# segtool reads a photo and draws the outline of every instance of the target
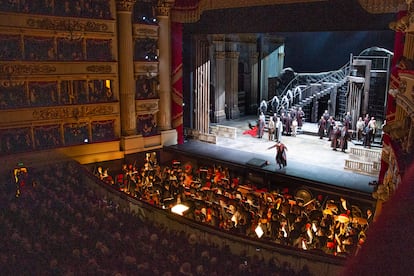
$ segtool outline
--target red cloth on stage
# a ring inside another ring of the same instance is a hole
[[[242,133],[244,135],[251,135],[253,137],[257,137],[258,129],[256,125],[255,127],[254,127],[251,129],[247,130]]]

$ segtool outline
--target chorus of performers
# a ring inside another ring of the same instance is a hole
[[[357,120],[354,130],[352,126],[352,117],[349,111],[344,115],[342,120],[338,120],[325,109],[317,123],[318,129],[318,135],[320,139],[327,138],[331,143],[332,149],[336,151],[340,149],[341,152],[346,152],[348,147],[348,143],[355,135],[356,142],[360,143],[366,148],[370,148],[379,129],[385,125],[385,120],[380,128],[377,124],[375,117],[370,117],[369,113],[362,117]],[[268,133],[267,137],[269,141],[281,142],[283,136],[296,136],[302,128],[305,117],[305,114],[301,107],[294,107],[287,109],[282,105],[279,111],[280,104],[275,96],[271,102],[271,108],[273,115],[268,116],[268,121],[265,114],[269,113],[267,102],[264,99],[260,104],[258,110],[258,119],[254,122],[248,122],[249,129],[242,133],[250,135],[253,137],[263,138],[266,129]]]
[[[257,121],[248,123],[249,129],[243,132],[244,135],[251,135],[252,137],[263,138],[266,127],[268,134],[268,140],[277,142],[281,141],[283,135],[292,136],[296,136],[302,128],[305,116],[305,114],[301,107],[293,107],[289,110],[282,108],[279,116],[277,112],[275,112],[269,118],[267,123],[265,113],[266,115],[268,109],[266,101],[262,101],[258,109],[259,115]]]
[[[356,123],[355,130],[353,130],[351,125],[352,119],[350,112],[346,113],[342,121],[338,120],[335,120],[333,116],[330,116],[326,109],[318,122],[318,135],[321,140],[326,136],[331,143],[332,150],[336,151],[339,149],[344,153],[348,148],[348,143],[351,139],[352,134],[355,133],[355,139],[357,143],[361,143],[366,148],[370,148],[372,143],[374,143],[374,139],[378,130],[378,128],[375,117],[371,117],[367,113],[364,119],[360,116]],[[383,122],[382,127],[385,125],[385,121]]]
[[[283,185],[270,190],[259,187],[249,181],[244,181],[225,167],[216,165],[196,167],[188,162],[183,164],[176,159],[164,166],[146,159],[144,165],[139,168],[132,164],[125,164],[119,174],[107,183],[133,197],[164,209],[169,209],[180,202],[190,208],[182,214],[186,217],[236,234],[257,238],[255,230],[259,227],[265,232],[261,238],[276,243],[308,250],[312,249],[331,254],[345,256],[355,254],[365,239],[367,230],[372,217],[372,206],[360,206],[355,202],[351,202],[343,197],[319,194],[314,197],[309,190],[293,191]]]

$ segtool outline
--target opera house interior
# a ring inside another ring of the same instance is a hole
[[[410,0],[216,0],[0,0],[0,255],[0,274],[13,275],[408,275],[414,255],[414,217],[412,213],[414,173],[414,3]]]

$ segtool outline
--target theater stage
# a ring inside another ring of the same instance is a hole
[[[378,176],[367,175],[357,173],[344,169],[345,161],[348,156],[349,149],[344,153],[337,151],[333,151],[330,146],[330,142],[325,138],[321,140],[318,136],[301,133],[295,137],[289,136],[282,136],[282,142],[288,147],[287,156],[287,167],[279,169],[275,161],[275,149],[266,149],[275,143],[268,140],[266,132],[262,139],[256,138],[249,135],[242,135],[243,131],[248,130],[248,122],[252,118],[242,118],[238,120],[226,121],[227,125],[237,128],[237,135],[236,139],[217,137],[217,142],[214,144],[191,139],[186,140],[184,144],[170,146],[164,149],[167,151],[208,159],[216,159],[225,162],[257,169],[273,173],[300,178],[350,190],[358,191],[364,193],[372,193],[374,186],[368,184],[378,179]],[[314,127],[305,123],[304,129],[308,129]],[[351,147],[356,145],[349,143]],[[269,164],[263,164],[266,160]],[[254,161],[259,161],[256,165]]]

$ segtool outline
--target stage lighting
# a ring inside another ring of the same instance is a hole
[[[188,210],[189,208],[188,206],[181,204],[177,204],[171,208],[171,212],[175,213],[182,216],[184,212]]]
[[[260,238],[263,236],[264,232],[261,226],[260,227],[260,223],[256,228],[255,231],[259,239]]]

